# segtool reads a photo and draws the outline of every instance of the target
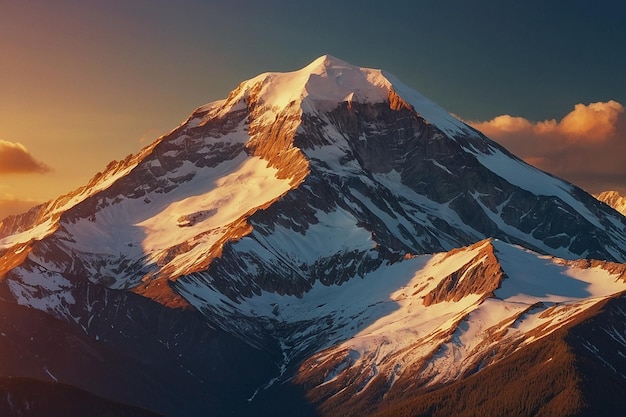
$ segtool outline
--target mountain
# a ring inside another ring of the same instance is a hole
[[[588,394],[584,384],[574,384],[580,400],[572,415],[582,415],[603,395],[617,399],[624,388],[624,340],[619,325],[601,328],[605,305],[618,317],[626,285],[626,219],[578,187],[533,168],[384,71],[357,67],[330,56],[322,56],[301,70],[287,73],[265,73],[240,84],[227,98],[198,108],[179,126],[136,154],[110,165],[79,190],[0,223],[0,306],[26,324],[7,331],[0,345],[12,362],[1,374],[60,381],[110,399],[170,415],[226,414],[247,415],[366,415],[391,412],[419,400],[470,391],[475,398],[486,374],[517,387],[509,375],[520,366],[538,370],[547,359],[536,352],[571,352],[565,360],[571,371],[553,376],[550,387],[572,387],[566,379],[609,374],[616,391]],[[43,331],[57,347],[49,358],[39,343],[29,343],[30,316],[50,324]],[[528,394],[537,404],[551,403],[540,395],[544,387]],[[580,370],[577,364],[587,354],[594,371]],[[534,415],[517,403],[516,415]],[[600,350],[595,330],[605,337]],[[22,346],[29,346],[31,355],[22,355]],[[17,349],[10,340],[23,340]]]
[[[626,198],[622,196],[616,191],[606,191],[594,196],[599,200],[603,202],[610,206],[622,214],[626,216]]]

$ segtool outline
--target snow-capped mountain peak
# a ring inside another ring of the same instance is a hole
[[[339,103],[346,101],[381,102],[388,99],[389,86],[381,71],[357,67],[325,54],[300,70],[284,73],[271,72],[262,74],[242,83],[237,90],[238,94],[228,98],[238,101],[246,97],[254,96],[259,103],[269,108],[284,109],[294,102],[302,106],[302,101],[314,102],[318,105],[326,103],[333,108]]]
[[[448,134],[472,134],[473,130],[438,105],[404,84],[394,76],[383,70],[359,67],[329,55],[323,55],[299,70],[285,73],[275,72],[264,73],[242,83],[229,96],[226,100],[212,103],[199,109],[206,112],[212,108],[211,117],[216,116],[215,109],[219,108],[222,115],[226,111],[232,111],[252,105],[260,107],[264,122],[271,123],[277,114],[293,106],[300,111],[311,113],[333,110],[340,103],[380,103],[392,100],[398,105],[411,105],[419,115]]]
[[[626,290],[624,266],[614,262],[626,262],[626,219],[576,186],[531,167],[386,72],[354,66],[326,54],[298,71],[265,73],[240,84],[227,98],[198,108],[182,124],[135,155],[110,165],[83,188],[23,216],[15,216],[0,225],[0,300],[44,311],[107,343],[122,337],[138,315],[151,322],[148,311],[197,310],[208,326],[280,360],[276,374],[258,389],[263,392],[281,377],[292,379],[326,403],[364,397],[376,403],[385,392],[402,396],[418,387],[434,388],[483,369],[566,326]],[[179,336],[161,335],[154,341],[161,349],[177,351]],[[213,370],[197,368],[202,360],[180,359],[202,375]]]
[[[599,194],[594,195],[598,200],[603,202],[610,206],[625,216],[626,216],[626,197],[622,196],[619,192],[615,191],[606,191]]]
[[[6,270],[16,278],[12,286],[27,302],[40,267],[60,276],[83,276],[113,288],[129,288],[162,302],[173,296],[170,286],[159,282],[183,278],[176,291],[185,292],[184,283],[197,273],[233,301],[263,290],[277,290],[301,296],[318,280],[326,283],[347,281],[358,271],[374,270],[380,262],[408,255],[443,251],[493,237],[562,258],[593,257],[609,260],[626,260],[625,220],[614,218],[581,190],[529,167],[384,71],[354,66],[326,54],[300,70],[284,73],[265,73],[240,84],[226,99],[200,107],[183,124],[127,160],[112,165],[83,188],[54,204],[55,216],[8,226],[0,243]],[[350,263],[349,272],[330,274],[323,264],[336,265]],[[24,259],[39,266],[12,268]],[[45,261],[56,250],[54,266]],[[262,278],[270,275],[280,277],[276,282]],[[532,181],[519,180],[532,172]]]

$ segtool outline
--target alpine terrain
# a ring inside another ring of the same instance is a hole
[[[626,218],[581,189],[530,166],[385,71],[357,67],[326,54],[296,72],[265,73],[240,84],[227,98],[198,107],[183,124],[137,153],[110,165],[77,191],[0,222],[0,373],[8,382],[0,388],[0,407],[24,415],[44,403],[51,416],[60,405],[41,395],[47,383],[65,394],[58,397],[124,410],[121,415],[212,416],[236,415],[405,416],[493,415],[544,416],[625,415],[626,380]]]

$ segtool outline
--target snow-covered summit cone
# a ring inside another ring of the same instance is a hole
[[[302,69],[286,73],[265,73],[241,83],[228,97],[225,101],[219,101],[200,108],[202,110],[219,109],[219,113],[211,112],[209,117],[239,109],[245,105],[254,107],[260,117],[257,122],[274,122],[273,117],[291,107],[295,107],[306,113],[314,113],[334,110],[339,103],[381,103],[402,100],[411,105],[419,115],[442,130],[452,134],[471,133],[472,129],[436,104],[404,84],[394,76],[382,70],[357,67],[330,55],[323,55]]]

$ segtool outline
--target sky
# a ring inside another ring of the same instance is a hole
[[[0,0],[0,217],[25,210],[31,206],[69,192],[84,184],[112,160],[120,160],[178,126],[198,106],[227,96],[240,82],[267,71],[293,71],[328,53],[356,65],[387,70],[458,117],[475,126],[525,160],[594,193],[611,189],[626,193],[626,4],[623,0],[526,0],[422,1],[318,0],[307,2],[292,0],[106,0]]]

